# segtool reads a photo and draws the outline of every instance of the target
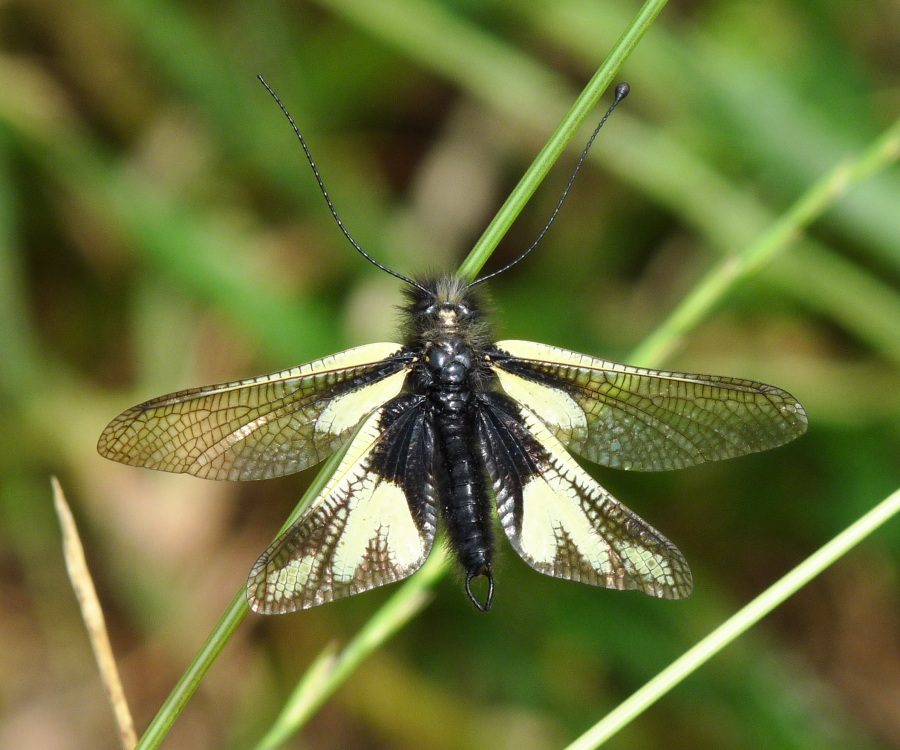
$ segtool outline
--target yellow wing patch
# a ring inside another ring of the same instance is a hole
[[[378,469],[378,450],[393,436],[381,428],[383,408],[367,418],[352,440],[338,468],[322,492],[298,521],[270,546],[254,566],[248,581],[248,598],[253,610],[265,614],[283,613],[311,607],[403,579],[417,570],[428,556],[434,542],[436,510],[425,497],[413,498],[421,512],[414,516],[403,483],[398,479],[386,479]]]
[[[387,359],[401,350],[400,344],[380,343],[358,347],[291,369],[256,378],[177,392],[135,406],[115,418],[102,433],[97,447],[101,455],[121,463],[213,479],[240,480],[270,478],[299,471],[323,460],[342,444],[351,430],[367,415],[399,392],[409,368]]]
[[[692,589],[691,575],[686,561],[678,549],[661,534],[616,500],[585,472],[568,454],[560,442],[553,437],[535,413],[520,404],[523,422],[534,438],[546,450],[546,455],[536,461],[536,471],[525,478],[517,508],[515,500],[498,507],[502,525],[515,549],[526,562],[541,573],[608,588],[638,590],[653,596],[675,599],[687,597]]]
[[[588,428],[585,412],[573,398],[562,389],[546,385],[517,375],[498,367],[492,367],[493,371],[497,376],[502,388],[513,399],[532,408],[552,431],[561,431],[567,434],[581,434]]]
[[[804,409],[790,393],[766,384],[742,378],[652,370],[625,365],[534,342],[509,340],[496,343],[497,349],[509,357],[499,358],[491,365],[506,392],[530,408],[568,449],[594,462],[610,467],[646,471],[669,470],[743,455],[779,446],[803,434],[808,424]]]

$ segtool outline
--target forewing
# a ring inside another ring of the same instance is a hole
[[[434,471],[434,433],[422,407],[422,397],[403,394],[369,416],[352,439],[347,452],[331,480],[307,511],[261,556],[250,573],[247,592],[251,607],[259,613],[274,614],[308,608],[406,578],[421,566],[431,550],[435,535],[437,510]]]
[[[516,551],[530,566],[544,574],[608,588],[641,591],[652,596],[677,600],[688,596],[692,588],[691,572],[683,555],[669,540],[616,500],[579,467],[534,412],[501,394],[488,394],[479,411],[479,440],[492,485],[502,526]]]
[[[745,379],[654,370],[632,367],[537,343],[522,341],[501,341],[490,361],[503,389],[517,401],[527,404],[548,428],[569,449],[594,462],[610,467],[647,471],[676,469],[709,461],[725,459],[777,447],[803,434],[807,426],[806,412],[791,394],[769,385]]]
[[[365,416],[399,393],[408,370],[406,363],[388,358],[400,351],[400,345],[383,343],[354,348],[292,369],[252,379],[182,391],[145,402],[122,413],[107,426],[100,438],[97,451],[107,458],[126,464],[214,479],[249,480],[277,477],[296,472],[315,464],[335,451]]]

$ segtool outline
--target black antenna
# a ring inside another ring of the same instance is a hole
[[[556,206],[547,222],[535,240],[519,257],[500,269],[472,282],[469,286],[474,286],[490,279],[506,271],[520,262],[540,243],[554,222],[595,139],[601,129],[617,106],[630,93],[630,84],[622,82],[615,88],[615,99],[591,135]]]
[[[276,102],[291,125],[302,147],[313,172],[321,192],[335,220],[343,234],[351,244],[361,255],[378,268],[400,280],[405,282],[423,291],[427,291],[422,285],[407,277],[384,266],[367,253],[355,240],[348,231],[336,210],[327,191],[311,153],[303,136],[288,110],[277,95],[262,76],[258,75],[259,80]]]

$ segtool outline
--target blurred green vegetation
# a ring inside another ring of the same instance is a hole
[[[176,3],[164,0],[14,0],[0,8],[0,588],[0,747],[113,748],[115,732],[61,558],[48,476],[59,475],[81,528],[139,729],[147,724],[314,474],[236,486],[131,469],[102,460],[93,447],[107,421],[126,406],[171,390],[276,370],[363,342],[392,339],[399,285],[358,258],[334,226],[287,123],[254,76],[264,73],[306,134],[338,209],[357,240],[384,263],[404,273],[455,268],[636,10],[636,3],[566,0],[539,3],[322,0],[310,3]],[[659,476],[595,471],[604,486],[678,544],[695,570],[695,594],[681,603],[597,590],[539,576],[503,545],[494,610],[484,617],[466,601],[458,577],[443,579],[425,613],[362,666],[305,729],[293,746],[324,748],[556,748],[572,739],[746,601],[897,487],[900,475],[900,173],[893,167],[854,189],[775,262],[737,288],[666,360],[666,367],[753,377],[789,389],[810,412],[810,433],[782,450]],[[900,21],[891,2],[711,0],[670,5],[621,72],[634,91],[606,128],[558,221],[537,253],[491,285],[502,335],[538,340],[616,359],[625,359],[718,259],[747,245],[836,163],[865,149],[900,113]],[[900,528],[894,521],[612,741],[615,748],[885,748],[900,745]],[[175,748],[244,748],[261,736],[316,653],[351,637],[392,592],[381,590],[297,615],[246,619],[163,746]],[[498,267],[530,243],[552,210],[575,158],[573,151],[544,184],[487,267]]]

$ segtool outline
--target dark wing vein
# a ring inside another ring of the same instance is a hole
[[[97,446],[101,455],[121,463],[213,479],[240,480],[263,479],[293,473],[318,463],[337,449],[361,420],[399,392],[408,367],[402,360],[389,358],[401,350],[398,344],[373,344],[352,349],[301,366],[262,377],[177,392],[135,406],[115,418],[104,430]]]
[[[247,591],[252,609],[265,614],[283,613],[311,607],[406,578],[421,566],[430,551],[435,535],[437,510],[430,452],[432,438],[419,397],[407,395],[398,397],[367,418],[353,438],[337,471],[307,511],[260,557],[250,574]]]
[[[479,413],[479,436],[503,528],[518,554],[531,566],[544,574],[608,588],[639,591],[654,596],[673,599],[688,597],[693,583],[685,557],[668,539],[610,495],[575,462],[535,414],[501,394],[487,394]]]
[[[806,412],[792,395],[780,389],[751,380],[721,376],[689,374],[632,367],[541,344],[518,341],[502,341],[491,356],[492,366],[507,394],[529,406],[555,436],[571,450],[592,461],[611,467],[647,471],[676,469],[700,463],[739,456],[776,447],[804,434],[807,426]]]

